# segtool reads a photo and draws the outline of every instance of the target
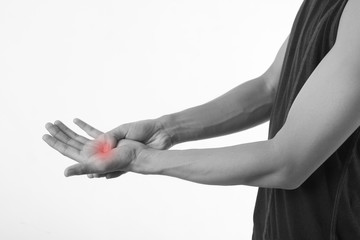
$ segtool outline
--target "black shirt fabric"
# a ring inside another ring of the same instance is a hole
[[[259,188],[254,214],[253,240],[360,240],[360,126],[298,189],[290,190]],[[348,0],[304,0],[294,22],[289,39],[275,100],[270,119],[269,134],[269,139],[273,138],[285,123],[288,112],[295,98],[310,75],[324,57],[332,48],[336,39],[339,22],[344,8]]]

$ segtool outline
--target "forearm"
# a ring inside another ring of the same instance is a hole
[[[202,139],[219,136],[247,129],[262,123],[268,120],[270,115],[272,104],[272,94],[267,88],[264,82],[263,75],[261,77],[248,81],[238,86],[221,96],[207,103],[173,114],[166,115],[160,118],[167,131],[172,136],[174,144],[183,142]]]
[[[156,174],[170,176],[198,183],[214,185],[244,185],[275,188],[291,188],[286,181],[286,168],[281,159],[276,152],[276,148],[274,147],[272,142],[269,140],[259,142],[244,144],[228,147],[208,149],[172,150],[162,150],[146,149],[140,154],[138,158],[131,163],[131,171],[144,174]]]

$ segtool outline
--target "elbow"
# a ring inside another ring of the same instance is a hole
[[[292,161],[287,161],[287,162],[277,169],[273,174],[274,174],[273,178],[274,188],[277,188],[287,190],[294,190],[300,187],[306,179],[303,173],[302,175],[298,168],[291,164],[289,163]]]
[[[267,183],[264,184],[264,187],[268,187],[273,188],[288,190],[294,190],[300,187],[303,182],[303,181],[293,175],[289,170],[284,167],[280,168],[267,177]]]
[[[294,190],[298,188],[302,185],[303,181],[297,181],[290,178],[292,177],[287,177],[286,179],[285,177],[280,185],[280,188],[286,190]]]
[[[288,154],[287,151],[283,151],[284,148],[282,148],[273,141],[274,151],[275,158],[277,162],[277,169],[272,173],[276,176],[273,177],[275,183],[273,188],[277,188],[287,190],[294,190],[300,187],[306,179],[306,174],[303,173],[303,168],[299,167],[296,163],[302,161],[295,161],[296,157],[292,154]]]
[[[246,182],[245,185],[250,185],[257,186],[265,188],[272,188],[288,190],[294,190],[300,187],[304,181],[302,177],[299,177],[300,175],[290,167],[285,164],[283,164],[283,165],[273,169],[272,171],[267,173],[256,179],[257,180],[253,179],[249,182]]]
[[[301,186],[301,184],[304,182],[299,180],[292,175],[288,174],[287,170],[283,169],[279,169],[279,170],[272,174],[268,180],[269,180],[265,186],[265,187],[269,187],[274,188],[288,190],[294,190]]]
[[[291,161],[288,161],[288,164],[284,165],[284,166],[280,171],[280,175],[279,180],[280,178],[280,184],[279,184],[282,189],[289,190],[294,190],[298,188],[305,182],[307,178],[307,174],[304,173],[301,168],[297,167],[295,164],[291,164]]]

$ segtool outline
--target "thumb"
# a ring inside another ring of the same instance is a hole
[[[110,150],[116,147],[118,141],[117,140],[115,136],[111,133],[105,133],[101,135],[96,139],[100,144],[101,144],[105,146]]]
[[[112,136],[117,140],[120,140],[126,138],[126,136],[128,132],[128,124],[125,124],[121,125],[107,132],[107,134],[111,135]]]
[[[80,164],[75,164],[65,169],[64,175],[67,177],[76,175],[80,175],[92,173],[90,167],[85,164],[78,163]]]

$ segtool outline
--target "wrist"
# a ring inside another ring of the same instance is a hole
[[[159,174],[160,172],[154,163],[154,160],[157,159],[157,155],[164,150],[159,150],[151,148],[145,148],[138,153],[135,159],[131,162],[129,167],[130,167],[129,171],[142,174]]]
[[[206,130],[204,124],[204,119],[199,118],[199,107],[188,109],[180,112],[162,116],[162,117],[158,118],[159,123],[163,125],[165,130],[171,138],[173,145],[189,141],[198,140],[203,138],[206,134]]]
[[[165,115],[158,118],[157,120],[161,126],[164,132],[170,137],[171,145],[172,146],[173,146],[182,142],[180,139],[179,128],[180,130],[180,124],[176,118],[173,114],[168,114],[170,115]]]

